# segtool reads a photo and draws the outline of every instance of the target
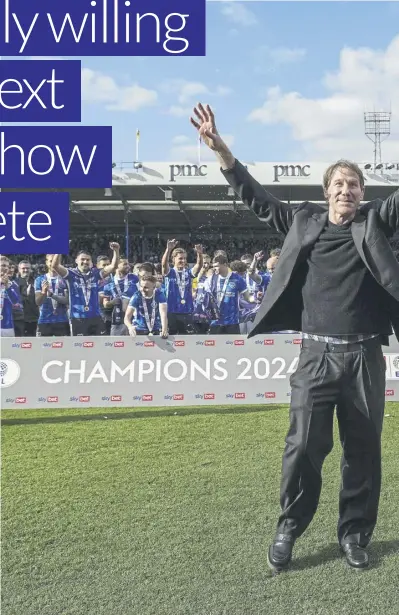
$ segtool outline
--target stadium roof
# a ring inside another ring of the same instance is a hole
[[[74,231],[93,229],[122,230],[128,218],[130,232],[141,234],[170,233],[176,235],[192,231],[206,234],[216,232],[265,232],[265,225],[239,201],[220,171],[220,166],[216,162],[199,164],[156,162],[131,163],[117,164],[113,169],[112,187],[107,185],[102,189],[69,189],[71,205],[71,226]],[[276,197],[293,205],[305,201],[325,203],[322,188],[323,173],[330,163],[294,163],[252,162],[246,164],[249,171],[264,187]],[[370,163],[361,163],[366,185],[365,200],[385,198],[399,187],[399,163],[385,163],[374,171]]]

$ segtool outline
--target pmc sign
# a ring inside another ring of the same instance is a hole
[[[281,178],[287,177],[288,178],[293,177],[291,178],[310,177],[310,165],[303,165],[305,166],[297,165],[276,165],[273,167],[274,171],[274,182],[279,182]]]
[[[175,182],[177,177],[185,178],[187,177],[192,178],[199,177],[205,177],[207,174],[207,165],[188,165],[190,164],[183,165],[179,165],[175,164],[169,166],[170,170],[170,181]]]

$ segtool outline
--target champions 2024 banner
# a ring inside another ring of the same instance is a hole
[[[184,407],[200,405],[263,405],[269,403],[288,403],[290,394],[290,376],[296,370],[301,340],[299,336],[281,334],[248,339],[244,336],[187,336],[165,340],[153,338],[93,338],[3,339],[0,373],[2,403],[3,409],[57,407],[61,408],[92,407],[143,407],[156,406]],[[387,348],[385,356],[387,367],[386,401],[399,401],[399,344]]]

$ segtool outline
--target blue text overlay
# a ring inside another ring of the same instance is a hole
[[[3,7],[0,11],[0,55],[7,56],[29,55],[46,56],[152,56],[174,55],[205,56],[205,16],[206,0],[3,0]]]
[[[31,126],[27,127],[17,126],[2,126],[0,130],[0,187],[17,189],[24,188],[105,188],[112,185],[112,127],[86,126]]]
[[[9,255],[24,253],[36,254],[51,253],[60,253],[65,254],[69,252],[69,195],[65,193],[15,192],[0,192],[0,253]]]
[[[0,122],[81,122],[81,63],[77,60],[21,60],[17,61],[4,60],[0,61]]]

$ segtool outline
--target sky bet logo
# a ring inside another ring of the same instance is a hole
[[[93,348],[94,346],[94,342],[75,342],[74,345],[75,347],[84,348]]]
[[[274,339],[265,339],[262,341],[263,340],[259,340],[255,341],[255,344],[260,345],[274,345]]]
[[[28,342],[24,342],[20,343],[14,343],[12,344],[12,348],[30,349],[32,348],[32,343]]]
[[[141,401],[146,402],[153,401],[153,395],[148,394],[140,396],[138,395],[132,397],[132,399],[135,401]]]
[[[213,393],[207,393],[203,394],[197,394],[195,395],[195,399],[213,400],[215,399],[215,394]]]
[[[215,346],[215,340],[207,340],[203,341],[197,341],[196,344],[198,346],[207,346],[205,347]]]
[[[70,402],[76,402],[85,403],[90,401],[90,396],[79,396],[79,398],[74,396],[70,397]]]
[[[114,342],[105,342],[105,347],[112,347],[119,348],[124,347],[124,341],[116,341]]]
[[[258,398],[265,398],[269,399],[277,397],[275,392],[266,392],[264,393],[257,393],[256,396]]]
[[[46,342],[42,344],[43,349],[44,348],[51,348],[58,349],[63,347],[63,342],[57,342],[49,343],[51,342]]]
[[[228,393],[230,394],[226,394],[226,398],[231,399],[231,398],[238,399],[244,399],[246,398],[246,394],[244,393],[233,393],[235,394]]]
[[[102,401],[119,402],[123,401],[122,400],[122,396],[120,395],[112,395],[111,397],[107,396],[103,396],[102,399]]]
[[[38,402],[56,403],[58,403],[58,396],[50,396],[46,398],[42,397],[38,398]]]
[[[151,341],[147,341],[143,342],[136,342],[135,345],[137,347],[153,347],[155,346],[155,342]]]
[[[166,400],[183,401],[184,399],[184,395],[182,394],[176,394],[172,395],[165,395],[164,398]]]
[[[226,341],[226,345],[244,346],[245,342],[245,340],[244,339],[241,339],[237,340],[233,340],[235,341],[228,340]]]
[[[18,397],[14,398],[6,398],[6,403],[11,403],[22,404],[26,403],[27,399],[26,397]]]

